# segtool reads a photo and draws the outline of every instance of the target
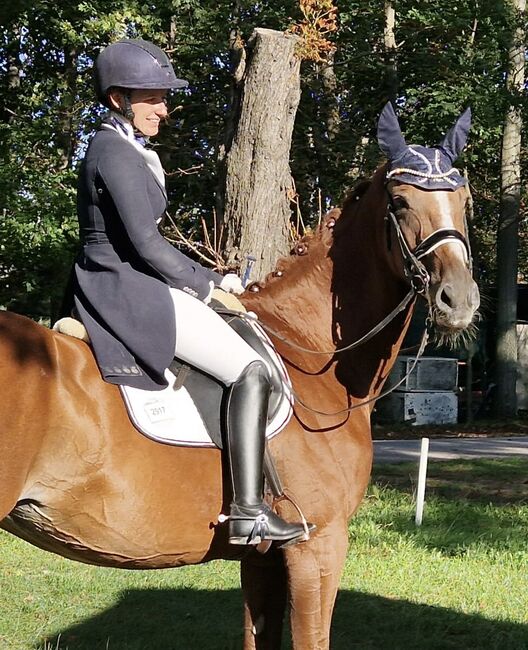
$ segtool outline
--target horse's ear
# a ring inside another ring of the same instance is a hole
[[[396,160],[399,156],[403,154],[407,147],[407,145],[401,131],[397,116],[391,103],[387,102],[381,113],[378,121],[377,138],[380,148],[389,160]]]
[[[453,163],[462,151],[466,143],[468,134],[471,124],[471,109],[467,108],[459,117],[453,126],[438,145],[443,150]]]

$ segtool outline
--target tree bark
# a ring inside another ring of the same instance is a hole
[[[496,414],[501,417],[514,417],[517,413],[516,387],[517,373],[517,336],[516,331],[517,309],[517,288],[519,225],[519,210],[521,190],[521,142],[522,124],[521,109],[518,99],[523,94],[525,70],[525,32],[523,26],[526,4],[526,0],[512,0],[511,7],[516,15],[516,24],[509,53],[509,65],[506,84],[512,99],[504,120],[501,168],[501,194],[497,244],[497,289],[498,293],[497,316],[497,345],[496,352],[497,374],[497,387]]]
[[[74,122],[74,107],[76,96],[77,68],[77,60],[78,54],[76,48],[72,47],[64,49],[64,60],[63,79],[64,87],[62,95],[58,118],[57,141],[60,156],[59,165],[59,169],[63,170],[68,168],[72,161],[76,140],[76,134]]]
[[[395,11],[392,2],[387,0],[384,4],[385,15],[384,38],[384,51],[386,71],[386,85],[388,98],[391,102],[395,103],[398,91],[398,78],[396,60],[397,48],[394,29],[395,27]]]
[[[289,203],[294,190],[289,163],[289,158],[294,120],[300,97],[300,61],[295,52],[296,37],[266,29],[256,29],[250,39],[247,63],[241,86],[239,117],[226,158],[226,177],[223,221],[226,237],[224,254],[229,267],[240,267],[244,273],[249,255],[255,258],[250,280],[255,280],[272,270],[278,256],[286,254],[289,249],[291,208]]]

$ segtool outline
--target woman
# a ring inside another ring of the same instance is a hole
[[[232,478],[233,496],[229,519],[229,541],[234,544],[255,544],[264,539],[292,543],[304,537],[304,526],[285,522],[262,501],[264,438],[270,383],[268,368],[261,358],[207,305],[214,286],[236,293],[244,291],[239,278],[233,274],[222,276],[201,266],[170,245],[159,233],[157,227],[167,203],[163,171],[157,153],[144,147],[148,138],[157,135],[161,121],[167,117],[165,97],[168,89],[187,87],[187,82],[177,78],[168,57],[156,46],[144,40],[121,40],[105,48],[95,62],[95,80],[98,99],[111,110],[91,142],[81,167],[78,188],[78,213],[82,249],[76,261],[74,272],[74,299],[76,309],[88,332],[102,376],[108,382],[155,390],[166,386],[164,372],[175,356],[215,377],[227,386],[226,438]]]

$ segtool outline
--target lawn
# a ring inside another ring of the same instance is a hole
[[[430,463],[423,527],[415,527],[413,493],[417,470],[412,464],[377,467],[366,500],[350,527],[350,548],[335,613],[332,650],[365,649],[478,649],[525,650],[528,646],[528,549],[528,460],[434,462]],[[82,565],[45,553],[0,531],[0,650],[189,650],[218,650],[240,648],[242,613],[237,564],[217,561],[203,566],[157,571],[119,571]]]

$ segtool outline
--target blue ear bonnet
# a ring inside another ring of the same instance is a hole
[[[384,108],[380,116],[378,124],[378,142],[382,151],[389,159],[387,175],[386,179],[413,185],[425,190],[455,190],[467,184],[467,179],[452,165],[465,146],[471,120],[470,108],[464,112],[437,147],[431,148],[415,145],[407,145],[403,136],[395,113],[392,106],[389,102]]]
[[[454,190],[466,184],[467,180],[463,177],[457,169],[453,167],[451,159],[439,148],[428,148],[417,145],[409,145],[401,156],[395,160],[390,160],[387,176],[387,180],[395,180],[400,182],[414,185],[426,190]]]

